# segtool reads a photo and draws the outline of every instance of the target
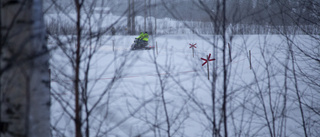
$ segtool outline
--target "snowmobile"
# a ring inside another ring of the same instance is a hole
[[[149,50],[155,48],[152,46],[148,46],[148,42],[146,41],[140,40],[136,38],[134,41],[134,42],[131,46],[131,50]]]

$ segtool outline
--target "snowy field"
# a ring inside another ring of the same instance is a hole
[[[86,95],[90,112],[89,120],[91,136],[109,136],[113,137],[136,136],[140,135],[144,137],[164,136],[195,137],[201,137],[212,136],[212,120],[216,119],[216,126],[222,131],[223,127],[221,115],[223,84],[223,72],[222,43],[221,38],[210,35],[204,35],[203,38],[191,34],[189,35],[174,35],[150,36],[149,45],[157,46],[158,50],[145,50],[129,51],[130,46],[136,36],[104,36],[103,40],[93,46],[88,42],[84,42],[81,69],[81,89],[87,89]],[[288,52],[288,41],[284,36],[276,35],[240,35],[234,37],[229,46],[226,47],[228,76],[228,97],[227,101],[228,129],[230,136],[263,136],[267,137],[271,134],[278,136],[286,136],[295,137],[304,136],[301,124],[301,116],[294,87],[294,82],[285,78],[285,65],[292,67],[291,60],[287,60]],[[51,67],[53,71],[51,84],[53,93],[52,102],[52,126],[57,127],[54,131],[54,136],[70,136],[74,134],[73,112],[74,97],[72,80],[73,76],[70,61],[59,48],[52,52]],[[319,106],[318,97],[311,97],[320,93],[299,80],[299,87],[304,95],[303,102],[308,103],[314,103]],[[312,117],[313,113],[305,111],[304,116],[308,117],[307,121],[311,132],[319,133],[319,125],[311,121],[319,121],[319,117]],[[314,41],[308,36],[294,36],[295,44],[301,44],[312,47],[317,47],[318,43]],[[215,58],[217,60],[209,62],[210,72],[210,81],[207,76],[207,64],[202,66],[203,60],[208,54],[212,54],[211,58]],[[214,104],[212,103],[213,77],[213,70],[217,71],[217,77]],[[302,58],[295,58],[301,67],[309,68],[308,63]],[[85,70],[88,62],[90,67],[88,73],[88,85],[85,85]],[[194,58],[190,48],[190,43],[196,43]],[[88,113],[85,113],[86,109],[83,104],[82,110],[84,111],[82,115],[84,121]],[[92,50],[96,51],[91,59],[87,56]],[[249,57],[249,50],[251,54],[252,69],[250,69]],[[312,48],[310,52],[319,52],[319,49]],[[232,62],[229,58],[229,48],[231,52]],[[212,44],[218,45],[216,52]],[[288,77],[292,77],[292,73],[288,70]],[[320,74],[310,71],[316,76]]]

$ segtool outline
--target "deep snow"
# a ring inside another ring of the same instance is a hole
[[[211,92],[212,70],[217,69],[216,106],[216,119],[220,120],[220,115],[222,96],[223,69],[222,62],[222,50],[217,50],[214,55],[212,43],[217,44],[220,49],[222,45],[221,39],[217,37],[216,42],[213,35],[204,35],[205,40],[193,34],[187,35],[172,35],[150,36],[150,45],[158,46],[158,53],[154,50],[129,51],[130,46],[136,36],[105,36],[104,41],[98,43],[97,53],[93,56],[89,73],[89,109],[101,96],[101,100],[91,114],[90,121],[91,126],[90,130],[91,136],[134,136],[140,134],[144,136],[166,136],[167,121],[161,95],[163,93],[167,109],[171,129],[170,133],[174,136],[211,136],[212,104]],[[267,127],[266,117],[276,128],[272,129],[277,135],[284,126],[288,136],[300,136],[304,134],[301,125],[301,119],[294,90],[288,92],[287,109],[286,114],[287,118],[284,124],[280,114],[283,106],[284,82],[284,67],[282,63],[286,62],[287,44],[285,37],[278,35],[240,35],[235,37],[230,44],[232,56],[232,63],[227,56],[228,70],[228,105],[228,128],[230,136],[270,136]],[[53,93],[66,100],[63,106],[72,105],[65,110],[71,112],[74,97],[72,91],[72,81],[66,76],[73,76],[67,57],[59,49],[52,52],[51,66],[55,73],[51,84]],[[52,125],[68,136],[73,134],[73,125],[72,121],[61,107],[57,100],[52,98]],[[207,66],[200,66],[204,62],[199,58],[205,58],[210,52],[216,60],[209,63],[210,69],[210,80],[207,79]],[[310,38],[306,36],[296,36],[295,43],[306,44],[302,41]],[[194,58],[189,43],[197,43]],[[249,64],[249,50],[251,51],[252,69]],[[271,88],[268,88],[268,81],[267,68],[269,72]],[[84,46],[84,54],[90,51],[89,46]],[[305,90],[307,86],[301,83],[300,88]],[[109,86],[115,76],[117,77],[113,85]],[[308,89],[308,93],[316,93],[313,89]],[[87,58],[83,58],[83,69]],[[291,80],[289,90],[294,85]],[[272,116],[276,117],[274,123],[272,123]],[[302,66],[304,62],[297,59]],[[308,116],[313,113],[304,113]],[[113,51],[113,41],[115,46]]]

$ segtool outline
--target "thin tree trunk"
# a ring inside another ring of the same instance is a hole
[[[132,28],[131,19],[132,14],[131,13],[131,0],[128,0],[128,10],[127,25],[127,30],[129,35],[131,35],[132,31],[131,33]]]
[[[213,117],[211,122],[212,122],[213,129],[212,130],[212,137],[218,136],[219,134],[217,129],[216,120],[216,106],[215,102],[216,94],[216,88],[217,72],[216,61],[213,62],[212,73],[212,79],[213,79],[211,84],[212,89],[211,93],[212,109],[212,117]],[[216,60],[217,57],[215,44],[213,44],[213,56]],[[214,42],[212,43],[216,42],[216,36],[213,36]]]
[[[148,33],[151,34],[152,34],[152,25],[151,18],[148,18]],[[148,17],[151,17],[151,0],[148,0],[148,9],[149,13],[148,11]]]
[[[154,35],[158,34],[157,33],[157,20],[156,16],[157,12],[157,8],[155,7],[157,7],[157,3],[156,0],[155,0],[154,9],[154,19],[155,23],[154,28]]]
[[[145,0],[144,5],[144,31],[146,31],[146,24],[147,10],[147,6],[146,1],[148,0]]]
[[[306,125],[304,114],[304,110],[303,112],[301,97],[298,86],[298,82],[295,69],[295,64],[294,59],[295,61],[294,54],[292,49],[292,45],[289,45],[290,54],[291,56],[292,70],[294,81],[295,89],[299,105],[300,112],[301,116],[302,124],[304,132],[305,137],[308,137],[306,126]]]
[[[79,101],[80,97],[79,81],[80,67],[80,60],[81,56],[80,55],[81,29],[81,18],[80,14],[81,4],[79,1],[80,0],[75,0],[77,16],[76,27],[77,34],[76,51],[76,62],[74,70],[75,72],[74,86],[75,90],[75,120],[74,118],[75,126],[75,136],[77,137],[81,137],[81,116],[80,118],[81,109]]]
[[[135,7],[134,3],[135,5],[135,0],[132,0],[132,26],[131,31],[132,29],[132,34],[135,35],[136,34],[135,25],[135,17],[136,13],[135,12],[135,8],[133,7]]]
[[[227,73],[226,56],[226,43],[227,45],[226,38],[226,0],[223,0],[222,4],[223,8],[222,14],[223,20],[222,28],[223,42],[223,75],[224,76],[223,81],[223,101],[222,108],[224,128],[224,133],[225,137],[228,137],[227,122],[227,107],[226,109],[227,103]]]

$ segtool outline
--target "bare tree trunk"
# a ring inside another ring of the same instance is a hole
[[[135,8],[134,2],[135,4],[135,0],[132,0],[132,23],[131,30],[133,35],[137,34],[136,33],[135,26],[135,16],[136,14],[135,10],[134,6]]]
[[[228,137],[227,122],[227,107],[226,109],[227,103],[227,77],[228,71],[227,73],[226,56],[226,43],[227,45],[226,38],[226,24],[227,26],[226,17],[226,0],[223,0],[222,4],[223,8],[222,14],[223,20],[222,28],[223,46],[223,77],[223,101],[222,108],[224,128],[224,136],[227,137]]]
[[[81,16],[81,8],[82,4],[79,0],[75,0],[76,10],[77,14],[76,27],[77,34],[76,51],[76,59],[74,71],[75,71],[74,87],[75,89],[75,116],[74,120],[75,126],[75,135],[76,137],[80,137],[82,136],[81,131],[81,108],[79,100],[80,98],[80,91],[79,87],[80,81],[79,82],[80,66],[80,61],[81,57],[80,54],[81,36]]]
[[[127,26],[128,34],[131,35],[132,31],[131,33],[132,28],[131,23],[131,15],[132,17],[131,12],[131,0],[128,0],[128,13],[127,22]]]
[[[151,18],[148,18],[148,33],[151,34],[152,34],[152,23]],[[148,11],[148,17],[151,17],[152,14],[151,13],[152,9],[151,11],[151,0],[148,0],[148,9],[149,13]]]
[[[156,35],[157,29],[157,20],[156,16],[157,12],[156,13],[157,9],[156,6],[157,8],[157,1],[155,0],[154,9],[154,19],[155,23],[154,28],[154,35]]]
[[[1,61],[0,65],[1,89],[1,116],[0,118],[2,131],[0,134],[6,137],[17,136],[28,136],[37,137],[50,136],[50,98],[49,79],[48,50],[46,46],[45,34],[45,30],[42,11],[42,0],[16,1],[1,0]],[[3,128],[3,123],[7,127]]]
[[[298,87],[298,83],[295,67],[295,59],[294,54],[292,49],[292,45],[289,45],[289,49],[291,57],[292,69],[293,76],[294,82],[294,89],[296,93],[298,101],[300,113],[301,115],[302,125],[304,132],[305,137],[308,137],[306,125],[305,119],[304,112],[302,105],[303,103],[301,98],[301,94]]]
[[[144,5],[144,31],[148,30],[146,28],[146,24],[147,10],[147,5],[146,1],[148,0],[145,0]]]

